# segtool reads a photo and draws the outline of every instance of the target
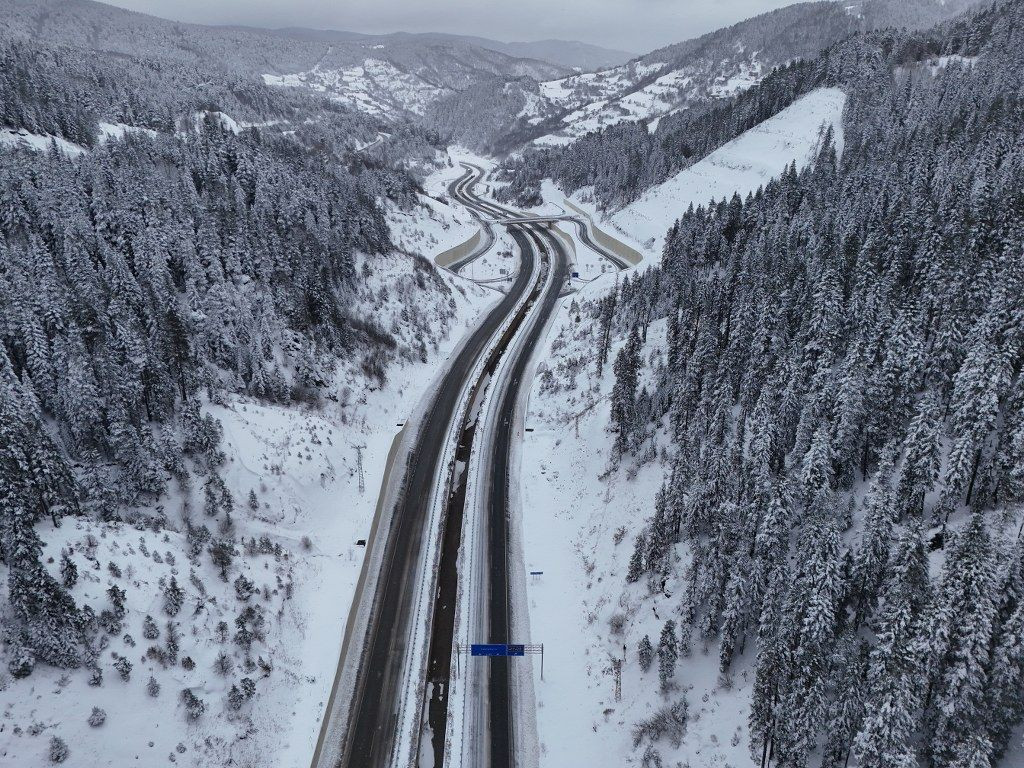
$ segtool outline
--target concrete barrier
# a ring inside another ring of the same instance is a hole
[[[616,238],[606,233],[598,227],[588,213],[572,203],[567,198],[564,203],[575,212],[585,218],[588,222],[595,242],[613,252],[629,263],[635,266],[643,260],[643,255],[639,252]]]
[[[479,245],[484,234],[482,229],[478,229],[476,233],[466,241],[443,252],[435,258],[435,264],[443,268],[449,268],[472,254]]]

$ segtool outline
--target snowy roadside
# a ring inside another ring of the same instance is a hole
[[[307,767],[336,668],[341,639],[365,551],[359,541],[368,535],[381,476],[394,437],[457,344],[497,295],[455,276],[440,273],[434,286],[407,256],[393,255],[373,258],[359,300],[377,304],[380,324],[405,340],[423,342],[421,359],[394,362],[383,385],[369,379],[357,362],[338,372],[330,397],[317,406],[265,404],[236,396],[201,408],[221,423],[222,477],[233,502],[230,515],[237,549],[225,554],[224,578],[205,551],[228,531],[213,526],[212,539],[198,542],[185,525],[211,524],[202,510],[203,487],[168,497],[124,523],[67,518],[59,529],[39,527],[47,546],[42,558],[56,577],[65,550],[79,575],[72,593],[79,604],[113,612],[119,627],[101,653],[102,683],[90,686],[91,669],[61,670],[41,665],[24,681],[1,674],[0,765],[45,765],[51,737],[59,737],[71,747],[70,764],[87,767],[174,763],[205,768],[231,763],[254,766]],[[434,317],[430,335],[411,339],[410,311]],[[172,609],[165,607],[172,580],[181,593]],[[157,515],[166,518],[166,527],[156,530],[145,521]]]
[[[636,655],[637,643],[647,634],[656,645],[663,621],[670,616],[677,585],[670,581],[652,596],[641,585],[626,585],[624,579],[637,529],[650,515],[665,473],[661,451],[668,442],[659,431],[656,459],[638,466],[631,460],[611,471],[614,435],[609,432],[609,395],[615,380],[609,363],[597,378],[592,354],[598,344],[597,329],[575,307],[608,291],[617,277],[605,273],[564,303],[539,356],[545,363],[533,383],[522,452],[521,483],[525,570],[527,600],[532,642],[545,643],[545,680],[534,665],[540,766],[641,765],[642,751],[634,749],[632,727],[670,703],[658,693],[657,671],[642,672]],[[584,189],[569,198],[603,228],[644,253],[646,265],[658,260],[667,230],[689,205],[754,191],[795,159],[800,168],[813,157],[823,122],[838,129],[845,99],[840,91],[816,91],[616,213],[601,215]],[[686,738],[678,748],[662,753],[668,762],[706,766],[745,765],[750,761],[745,733],[751,680],[748,659],[738,658],[728,685],[719,680],[714,649],[697,646],[678,664],[676,697],[686,697],[689,709]],[[648,372],[665,358],[667,328],[662,320],[652,324],[642,354]],[[564,195],[548,181],[541,189],[548,206],[564,203]],[[623,339],[612,345],[608,361],[614,360]],[[616,674],[620,675],[620,696],[616,696]]]
[[[563,363],[555,378],[581,363],[574,388],[546,392],[536,378],[528,412],[521,475],[525,567],[527,586],[532,642],[545,643],[545,680],[535,668],[540,766],[639,765],[641,754],[632,748],[632,725],[652,715],[666,703],[658,693],[657,671],[642,672],[634,649],[645,633],[656,640],[663,622],[670,614],[675,585],[667,583],[663,591],[649,598],[641,586],[624,587],[624,578],[638,524],[649,516],[665,470],[658,460],[639,467],[631,478],[625,470],[609,472],[614,436],[608,432],[610,391],[615,380],[609,364],[598,381],[594,376],[592,351],[597,345],[596,330],[564,311],[553,327],[543,354],[549,369]],[[683,747],[665,758],[698,765],[744,765],[749,759],[743,732],[749,683],[741,667],[730,690],[718,686],[716,657],[697,647],[692,656],[681,661],[676,676],[690,706],[689,731]],[[652,323],[643,356],[664,354],[665,322]],[[621,700],[616,700],[613,660],[621,660]],[[613,345],[609,357],[613,360],[622,341]]]

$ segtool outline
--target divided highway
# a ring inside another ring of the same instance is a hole
[[[489,380],[517,331],[527,322],[526,343],[518,343],[502,406],[503,414],[487,452],[492,484],[486,512],[488,572],[488,640],[507,643],[509,622],[508,575],[508,464],[515,410],[523,373],[568,276],[569,260],[559,240],[541,227],[510,225],[520,251],[521,265],[506,295],[492,308],[455,355],[432,396],[412,443],[399,494],[388,526],[383,528],[376,588],[363,598],[369,602],[368,619],[344,664],[355,673],[350,702],[343,691],[327,710],[312,768],[389,768],[397,764],[404,708],[419,703],[407,701],[409,686],[423,694],[416,664],[406,666],[416,625],[416,595],[422,578],[433,579],[434,573],[423,574],[425,548],[434,534],[429,523],[432,499],[449,477],[442,460],[451,435],[458,436],[454,465],[464,467],[475,431],[469,416],[464,424],[454,424],[468,398],[473,403]],[[463,479],[456,470],[444,505],[442,546],[432,610],[427,669],[432,694],[426,709],[433,742],[418,744],[419,754],[432,751],[436,768],[442,767],[457,583],[457,561],[465,494],[458,492]],[[491,664],[488,685],[489,734],[475,734],[491,740],[490,768],[514,766],[511,699],[506,663]],[[510,216],[517,214],[476,198],[471,188],[483,171],[469,167],[466,175],[451,184],[449,194],[480,214]]]

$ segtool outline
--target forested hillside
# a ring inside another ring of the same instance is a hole
[[[376,134],[377,123],[310,96],[272,91],[257,81],[235,80],[167,61],[103,57],[80,49],[1,43],[0,114],[4,127],[63,137],[91,149],[71,157],[56,151],[0,150],[0,551],[5,566],[10,609],[1,610],[12,673],[28,675],[36,661],[67,667],[98,664],[99,641],[120,624],[76,605],[66,591],[76,579],[59,582],[43,562],[39,523],[64,518],[117,522],[173,493],[188,499],[198,481],[208,521],[220,528],[209,555],[224,567],[237,543],[232,534],[234,500],[222,481],[221,427],[202,411],[206,404],[241,394],[258,402],[312,404],[337,395],[329,388],[340,368],[360,372],[367,386],[380,386],[395,360],[423,360],[454,311],[449,288],[426,262],[408,261],[413,291],[425,298],[423,308],[407,307],[402,332],[376,309],[388,300],[385,292],[368,304],[366,287],[376,256],[393,251],[383,206],[412,207],[417,183],[402,166],[432,157],[436,149],[419,129],[396,126],[387,145],[361,155],[351,149]],[[128,132],[120,139],[100,141],[99,121],[121,122]],[[211,538],[205,524],[188,523],[197,558]],[[182,526],[176,512],[147,520],[157,530]],[[265,119],[265,127],[242,129],[228,114]],[[403,279],[392,287],[408,292]]]
[[[1020,506],[1024,496],[1024,251],[1024,110],[1024,3],[1013,0],[923,34],[888,32],[858,36],[832,49],[815,67],[848,92],[844,153],[838,159],[827,137],[812,168],[787,173],[756,194],[682,212],[668,239],[660,266],[625,282],[593,314],[629,339],[613,363],[617,382],[610,401],[617,448],[626,463],[653,460],[654,427],[663,426],[669,439],[666,478],[655,508],[636,539],[625,588],[657,593],[675,583],[673,614],[659,636],[640,641],[641,665],[660,660],[648,683],[674,701],[676,659],[704,647],[714,652],[725,688],[739,667],[753,672],[749,706],[750,757],[761,765],[956,766],[1010,765],[1019,753],[1024,702],[1024,553]],[[643,342],[649,322],[661,318],[668,323],[667,363],[647,373]],[[743,123],[743,105],[773,98],[771,82],[719,119]],[[637,742],[664,732],[655,720],[639,726]],[[637,381],[651,374],[655,385],[638,391]],[[645,764],[662,765],[651,746]]]

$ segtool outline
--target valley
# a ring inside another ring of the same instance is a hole
[[[759,16],[723,3],[710,30],[646,52],[554,38],[514,42],[485,26],[381,32],[260,24],[256,8],[222,25],[166,19],[88,0],[0,0],[0,587],[0,767],[161,765],[308,768],[683,768],[1008,768],[1024,761],[1024,118],[1019,107],[1024,1],[870,0],[767,5]]]

